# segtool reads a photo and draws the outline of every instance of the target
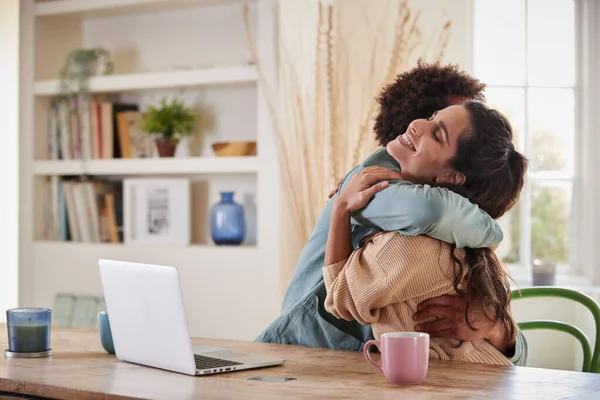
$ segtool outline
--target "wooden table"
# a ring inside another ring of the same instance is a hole
[[[413,399],[447,398],[518,399],[600,399],[600,375],[529,368],[504,367],[433,361],[426,378],[421,385],[402,387],[388,385],[386,379],[364,361],[361,353],[259,343],[201,339],[195,339],[193,343],[232,348],[241,351],[261,353],[283,358],[287,361],[284,366],[201,377],[193,377],[122,362],[104,352],[100,345],[98,332],[53,329],[51,341],[55,356],[44,359],[7,359],[0,355],[0,399],[13,398],[11,394],[26,394],[26,398],[95,399],[106,400],[140,398],[179,400],[200,398],[213,399],[284,399],[296,398],[329,399],[339,398],[384,399],[408,398]],[[288,377],[296,379],[286,382],[267,382],[248,380],[253,377]],[[0,323],[0,347],[3,351],[7,346],[6,326]]]

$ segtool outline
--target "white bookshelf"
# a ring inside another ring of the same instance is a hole
[[[127,258],[129,253],[129,248],[135,248],[147,250],[145,245],[126,245],[119,243],[101,243],[61,242],[45,240],[34,241],[34,247],[42,253],[50,251],[63,252],[94,254],[99,254],[103,253],[116,259]],[[158,252],[165,252],[176,251],[185,253],[188,257],[205,257],[218,256],[223,257],[225,253],[230,257],[254,257],[257,253],[257,247],[248,245],[236,246],[220,246],[203,244],[181,246],[166,244],[164,245],[156,244],[152,246]]]
[[[154,158],[146,159],[119,159],[97,160],[35,161],[33,168],[34,174],[42,176],[47,175],[143,175],[222,174],[238,174],[257,173],[259,169],[259,157],[248,156],[250,157],[189,157],[158,159]]]
[[[49,17],[83,13],[86,17],[119,15],[163,11],[170,11],[182,8],[196,7],[199,5],[206,5],[244,3],[249,1],[239,0],[59,0],[57,1],[49,1],[36,3],[34,9],[35,16],[40,17]]]
[[[46,1],[22,0],[21,39],[20,194],[23,211],[20,215],[19,304],[52,307],[55,295],[60,292],[99,296],[103,295],[97,269],[98,257],[175,266],[179,268],[191,335],[251,340],[279,314],[281,299],[279,261],[279,178],[276,149],[269,114],[257,80],[257,69],[250,64],[242,19],[242,4],[249,4],[252,29],[263,68],[274,84],[276,75],[276,0],[64,0]],[[127,103],[136,102],[142,109],[166,93],[181,93],[186,102],[199,102],[213,109],[215,118],[214,131],[196,143],[188,142],[189,150],[172,158],[61,160],[48,160],[47,112],[51,97],[59,93],[59,72],[69,52],[78,48],[105,47],[113,56],[115,71],[114,75],[92,77],[90,84],[91,93],[116,95]],[[49,195],[48,183],[51,177],[81,175],[121,179],[125,177],[189,177],[192,189],[192,244],[187,246],[64,242],[47,240],[44,218]],[[236,190],[236,200],[246,206],[243,197],[247,195],[255,200],[254,207],[252,243],[240,246],[212,246],[208,231],[210,207],[218,201],[220,191]],[[257,140],[257,157],[215,157],[210,146],[213,141]]]
[[[185,71],[176,71],[149,73],[112,75],[95,77],[90,80],[90,92],[95,93],[101,92],[106,93],[149,90],[181,88],[190,88],[202,86],[251,84],[256,83],[257,78],[256,69],[252,66],[244,67],[215,68]],[[58,95],[60,89],[60,80],[44,80],[35,83],[34,89],[35,95],[42,96]]]

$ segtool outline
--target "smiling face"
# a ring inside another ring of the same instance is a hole
[[[405,179],[415,183],[421,183],[426,184],[438,183],[464,184],[465,178],[463,174],[452,169],[450,162],[456,154],[459,140],[470,129],[470,114],[462,105],[453,105],[435,113],[428,119],[420,119],[412,121],[406,132],[387,144],[387,152],[400,163],[402,172]]]

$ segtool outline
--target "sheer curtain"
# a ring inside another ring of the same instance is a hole
[[[373,131],[374,117],[377,110],[376,97],[384,85],[392,80],[397,74],[414,66],[419,58],[429,61],[442,59],[450,38],[452,26],[443,7],[445,1],[427,2],[400,0],[279,0],[279,54],[277,100],[274,95],[268,99],[277,135],[281,174],[286,200],[283,230],[291,233],[285,246],[290,254],[283,262],[283,274],[291,276],[299,250],[308,238],[333,186],[352,168],[376,148]],[[267,81],[261,75],[260,60],[256,58],[261,85]]]
[[[351,1],[281,0],[279,14],[279,81],[277,109],[274,113],[279,141],[280,165],[298,243],[305,243],[332,187],[353,167],[376,148],[372,129],[377,106],[375,99],[384,84],[390,81],[399,73],[413,66],[418,58],[436,60],[442,57],[449,38],[451,23],[441,15],[434,27],[421,28],[422,12],[414,9],[411,2],[399,0],[355,0]]]

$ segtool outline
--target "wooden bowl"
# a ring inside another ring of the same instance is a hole
[[[256,155],[256,141],[232,141],[228,142],[216,142],[211,145],[216,156],[249,156]]]

